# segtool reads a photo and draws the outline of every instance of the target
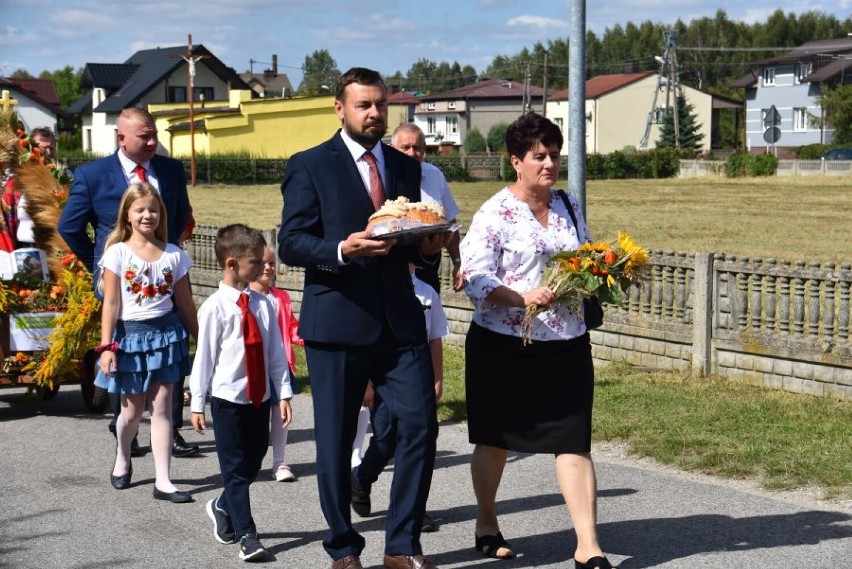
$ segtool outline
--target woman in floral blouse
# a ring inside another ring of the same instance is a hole
[[[557,180],[563,138],[556,124],[531,112],[509,125],[505,143],[518,179],[485,202],[477,212],[461,246],[462,266],[465,290],[475,307],[466,342],[466,395],[470,442],[475,445],[471,467],[477,505],[475,548],[488,557],[508,559],[516,554],[501,534],[494,505],[508,451],[555,454],[558,483],[576,531],[577,543],[574,555],[576,568],[611,568],[598,543],[596,528],[596,480],[591,454],[591,420],[594,374],[589,336],[581,314],[572,313],[567,307],[553,303],[554,293],[539,284],[548,260],[559,251],[575,249],[591,237],[576,199],[552,189]],[[525,345],[520,334],[527,304],[549,307],[534,319],[531,344]],[[566,207],[572,207],[579,224],[575,227]]]

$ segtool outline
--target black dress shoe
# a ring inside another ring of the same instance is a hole
[[[357,481],[353,470],[351,474],[351,505],[353,510],[361,517],[368,517],[371,512],[371,506],[370,487],[364,488],[359,485]]]
[[[131,480],[132,474],[132,464],[127,473],[123,475],[117,475],[110,474],[110,481],[113,487],[118,490],[123,490],[129,488]]]
[[[194,501],[190,493],[179,491],[175,491],[170,493],[162,492],[155,487],[153,489],[153,495],[154,499],[168,501],[174,503],[185,503]]]
[[[198,453],[200,449],[198,445],[188,445],[178,431],[175,430],[172,448],[172,457],[187,457]]]

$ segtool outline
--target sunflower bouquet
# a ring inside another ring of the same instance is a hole
[[[639,284],[641,277],[641,269],[648,261],[649,253],[635,242],[628,234],[619,231],[616,240],[584,243],[579,249],[561,252],[551,258],[541,280],[541,285],[550,288],[555,294],[554,302],[567,306],[573,313],[580,314],[583,299],[596,296],[600,303],[622,304],[624,293],[631,284]],[[548,308],[532,303],[527,306],[521,332],[525,342],[530,343],[536,317]]]

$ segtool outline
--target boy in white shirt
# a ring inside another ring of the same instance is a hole
[[[371,514],[371,503],[370,494],[371,486],[395,453],[396,443],[396,430],[381,400],[375,395],[371,381],[365,395],[365,404],[372,402],[368,411],[373,430],[367,449],[360,462],[352,471],[352,507],[359,516],[366,517]],[[443,387],[443,353],[442,338],[449,334],[449,326],[440,297],[433,287],[416,277],[414,264],[409,264],[415,293],[424,310],[427,334],[433,367],[436,401],[441,399]],[[437,531],[437,524],[425,513],[421,531]],[[360,447],[352,451],[360,454]],[[364,406],[361,413],[365,412]]]
[[[266,559],[267,551],[260,543],[251,513],[249,486],[257,477],[268,446],[270,404],[280,405],[283,428],[291,422],[290,400],[292,393],[288,364],[282,348],[281,334],[271,306],[265,297],[249,288],[249,283],[257,278],[263,267],[262,259],[266,243],[261,233],[240,223],[220,228],[213,248],[224,274],[218,288],[198,309],[198,342],[190,380],[192,424],[196,431],[203,434],[206,428],[204,410],[205,394],[212,389],[210,405],[215,427],[215,441],[224,487],[221,496],[207,503],[206,510],[214,525],[214,537],[222,544],[240,543],[240,559],[252,561]]]

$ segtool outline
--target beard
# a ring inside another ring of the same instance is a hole
[[[365,147],[370,148],[382,139],[387,130],[385,122],[380,123],[374,122],[364,125],[364,129],[356,132],[352,129],[348,123],[344,122],[343,127],[347,134],[351,138],[356,142]],[[370,129],[370,127],[380,127],[377,129]]]

